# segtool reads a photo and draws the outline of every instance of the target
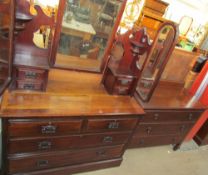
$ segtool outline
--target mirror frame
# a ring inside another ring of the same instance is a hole
[[[157,34],[152,44],[152,46],[148,54],[144,63],[144,67],[141,74],[140,75],[138,83],[139,83],[141,78],[142,78],[142,74],[145,69],[145,67],[150,59],[155,48],[157,40],[158,40],[160,32],[167,26],[171,26],[173,28],[174,36],[172,42],[168,43],[170,44],[165,46],[165,47],[169,47],[169,48],[166,54],[164,55],[165,59],[164,59],[162,64],[159,69],[158,74],[157,74],[152,86],[149,91],[147,96],[145,98],[140,95],[139,90],[138,91],[136,87],[136,95],[144,102],[148,102],[151,98],[158,84],[162,74],[169,59],[175,47],[178,40],[179,32],[179,28],[178,24],[175,23],[170,21],[166,21],[168,22],[164,22],[159,28],[157,32]],[[158,59],[160,60],[161,58],[159,57]],[[138,84],[137,85],[138,87]]]
[[[56,56],[60,39],[60,36],[62,27],[61,27],[64,14],[65,10],[66,0],[60,0],[59,2],[57,18],[57,22],[56,25],[53,39],[52,44],[50,59],[50,66],[54,68],[63,69],[80,71],[84,72],[101,73],[103,72],[107,62],[108,62],[108,56],[112,47],[114,39],[122,17],[127,1],[128,0],[117,0],[117,1],[122,3],[116,19],[114,26],[113,26],[111,34],[110,33],[109,38],[103,55],[102,58],[101,64],[99,68],[99,71],[87,70],[83,70],[76,68],[67,68],[55,65],[56,61]]]
[[[13,56],[13,52],[14,44],[13,46],[14,39],[13,41],[14,37],[14,29],[15,13],[15,0],[10,0],[10,6],[9,10],[10,8],[9,14],[11,18],[10,22],[9,35],[9,52],[8,57],[9,55],[8,62],[8,75],[7,80],[6,78],[4,85],[3,83],[1,88],[0,86],[0,94],[1,96],[10,83],[12,79],[12,70]]]

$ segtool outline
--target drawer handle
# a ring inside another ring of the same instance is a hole
[[[97,151],[96,154],[99,156],[105,157],[106,155],[106,151],[104,150],[99,150],[101,151]]]
[[[150,134],[152,132],[152,128],[151,127],[147,127],[146,132],[147,130],[147,134]]]
[[[56,132],[57,127],[56,126],[48,125],[46,126],[42,126],[41,132],[43,133],[41,134],[55,134]]]
[[[35,89],[35,85],[33,84],[24,84],[23,88],[27,90],[31,90]]]
[[[41,160],[37,162],[37,167],[44,167],[48,166],[49,162],[46,160]]]
[[[104,137],[103,142],[106,143],[112,143],[113,141],[113,137],[109,136],[105,136],[107,137]]]
[[[193,119],[193,115],[194,114],[190,113],[188,119],[191,120]]]
[[[186,127],[183,125],[182,127],[181,125],[180,131],[183,133],[184,132]]]
[[[142,140],[139,140],[139,144],[142,145],[144,144],[144,139],[140,139]]]
[[[154,120],[158,120],[159,118],[159,114],[154,114]]]
[[[35,79],[37,78],[37,73],[33,72],[25,72],[25,76],[26,78]]]
[[[108,129],[118,129],[119,127],[119,122],[110,122],[108,126]]]
[[[41,150],[51,149],[52,143],[47,141],[43,141],[38,144],[38,148]]]

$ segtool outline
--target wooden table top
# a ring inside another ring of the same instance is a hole
[[[71,71],[52,69],[49,74],[49,78],[47,92],[16,91],[7,91],[4,93],[1,108],[1,117],[39,117],[46,116],[44,117],[73,116],[91,116],[114,115],[133,115],[144,114],[142,107],[134,100],[136,99],[126,96],[114,96],[108,95],[104,88],[100,83],[101,79],[101,75],[98,74],[86,73]]]

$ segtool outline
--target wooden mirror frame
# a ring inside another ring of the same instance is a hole
[[[164,56],[159,56],[162,55],[161,53],[159,54],[158,59],[159,60],[163,57],[165,57],[163,61],[161,66],[160,67],[155,79],[152,86],[149,91],[148,96],[147,94],[146,98],[142,97],[140,93],[137,91],[139,91],[137,87],[136,90],[136,94],[142,101],[147,102],[150,100],[154,92],[154,91],[158,84],[161,76],[170,57],[173,51],[178,40],[179,32],[178,24],[168,21],[169,22],[164,22],[159,28],[156,36],[149,52],[145,61],[144,66],[145,64],[144,68],[141,73],[139,79],[137,86],[138,88],[138,85],[142,77],[142,74],[151,57],[156,45],[156,43],[158,40],[160,32],[167,26],[171,26],[173,30],[174,34],[172,41],[169,41],[168,45],[165,45],[165,47],[169,47],[168,51],[167,52]],[[164,47],[163,50],[165,50]],[[168,39],[167,37],[166,39]]]
[[[14,31],[14,27],[15,11],[15,0],[10,0],[10,5],[8,14],[9,14],[11,18],[10,19],[9,37],[8,39],[9,41],[9,45],[8,60],[8,75],[7,80],[6,78],[4,85],[3,83],[1,87],[0,88],[0,95],[2,95],[4,91],[8,86],[11,81],[12,77],[12,71],[13,55],[13,45],[14,33],[13,35]]]
[[[67,68],[55,65],[56,61],[56,56],[59,44],[61,31],[62,27],[62,22],[64,14],[66,2],[66,0],[60,0],[59,4],[57,17],[57,21],[56,25],[53,39],[52,44],[50,59],[50,66],[56,68],[60,69],[75,70],[87,72],[101,73],[103,72],[108,59],[108,55],[112,47],[114,39],[122,17],[127,1],[128,0],[117,0],[117,1],[122,3],[122,4],[119,11],[114,25],[111,33],[109,36],[109,38],[103,55],[102,58],[101,64],[99,68],[99,71],[83,70],[75,68]]]

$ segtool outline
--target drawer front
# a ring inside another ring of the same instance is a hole
[[[44,85],[43,83],[45,82],[39,81],[31,81],[17,80],[16,83],[17,89],[26,90],[35,90],[39,91],[44,90]]]
[[[44,80],[47,75],[47,71],[46,70],[34,69],[21,68],[17,68],[17,78],[23,80]]]
[[[181,137],[177,135],[168,135],[164,136],[158,136],[142,137],[136,137],[134,136],[129,144],[129,148],[142,147],[157,146],[161,145],[176,144],[181,142],[182,141],[182,137]]]
[[[193,124],[194,123],[184,123],[182,124],[140,124],[136,130],[135,135],[138,136],[145,136],[162,135],[184,135],[192,128]]]
[[[137,123],[137,119],[90,119],[88,120],[87,129],[86,127],[87,132],[97,132],[114,131],[126,131],[134,129]]]
[[[52,120],[45,119],[47,120],[34,120],[32,119],[24,120],[19,119],[21,120],[16,119],[18,120],[9,120],[9,124],[8,129],[9,133],[9,137],[27,137],[46,136],[61,135],[65,135],[73,133],[80,133],[82,125],[82,121],[81,119],[71,120],[61,119],[63,120],[56,119],[58,120],[50,119]]]
[[[31,139],[30,138],[26,139],[12,139],[9,141],[8,152],[10,154],[21,153],[34,152],[39,151],[37,152],[50,151],[67,150],[71,149],[84,148],[100,146],[116,145],[123,144],[127,143],[130,133],[114,134],[116,133],[108,133],[104,134],[83,135],[72,136],[56,137],[41,138],[37,138]]]
[[[184,122],[188,121],[189,122],[193,122],[195,121],[201,116],[202,112],[189,111],[183,112],[184,111],[179,112],[169,111],[146,111],[146,114],[141,121],[141,123],[150,123],[155,122],[153,123],[162,122]]]
[[[117,85],[120,86],[127,86],[127,87],[131,86],[131,85],[133,81],[133,79],[123,78],[118,78],[117,81]]]
[[[96,161],[117,158],[121,157],[123,152],[123,145],[122,145],[117,146],[105,147],[93,149],[86,149],[67,152],[66,151],[47,154],[41,154],[32,156],[14,157],[9,157],[8,159],[8,163],[9,165],[8,170],[10,174],[15,173],[20,173],[38,170],[46,169],[64,166],[69,165]]]

